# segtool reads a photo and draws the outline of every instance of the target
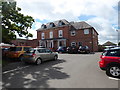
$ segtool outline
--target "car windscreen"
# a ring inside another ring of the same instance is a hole
[[[36,50],[31,48],[31,49],[28,50],[24,53],[35,53]]]
[[[22,47],[10,47],[10,49],[8,50],[13,51],[21,51],[22,49]]]
[[[30,47],[24,47],[24,51],[27,51],[33,49]]]

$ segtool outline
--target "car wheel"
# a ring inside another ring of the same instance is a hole
[[[106,70],[106,74],[109,76],[117,78],[120,78],[120,66],[116,65],[111,65],[113,66],[109,66]]]
[[[39,58],[37,59],[35,64],[38,65],[42,63],[42,60]]]
[[[56,56],[54,56],[54,60],[57,60],[58,57]]]

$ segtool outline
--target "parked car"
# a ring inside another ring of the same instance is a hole
[[[75,46],[69,46],[71,47],[67,47],[67,52],[70,53],[78,53],[77,50],[78,52],[78,48]]]
[[[7,57],[10,58],[16,58],[20,60],[21,60],[22,55],[27,51],[32,48],[29,46],[17,46],[15,47],[10,47],[8,52],[6,54]]]
[[[42,63],[42,61],[52,60],[54,60],[52,59],[57,60],[58,56],[58,54],[54,52],[53,53],[50,49],[44,48],[36,48],[32,49],[23,54],[23,56],[21,60],[26,63],[35,63],[37,65]]]
[[[6,55],[9,50],[9,48],[2,48],[2,57],[6,57]]]
[[[118,47],[116,48],[106,49],[102,54],[100,58],[101,58],[101,61],[99,61],[99,67],[103,70],[105,70],[107,75],[112,77],[119,78],[120,78],[120,48]]]
[[[59,53],[66,53],[66,47],[61,46],[60,45],[56,51]]]
[[[87,46],[79,46],[78,51],[78,53],[90,53],[89,47]]]

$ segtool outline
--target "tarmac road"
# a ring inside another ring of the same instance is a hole
[[[40,65],[36,66],[37,65],[29,64],[27,65],[20,62],[18,62],[11,64],[6,67],[3,68],[3,72],[2,76],[3,80],[3,87],[6,88],[118,88],[118,79],[111,78],[107,76],[106,77],[105,71],[100,70],[98,63],[100,55],[100,53],[95,53],[97,54],[59,54],[59,60],[55,61],[51,61],[45,62]]]

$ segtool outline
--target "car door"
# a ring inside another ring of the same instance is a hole
[[[47,60],[51,60],[53,56],[52,55],[52,51],[50,49],[46,49],[46,54]]]
[[[48,60],[47,59],[46,54],[46,49],[37,49],[38,53],[37,56],[39,57],[44,61]]]
[[[108,51],[107,56],[106,54],[107,58],[106,56],[106,61],[111,62],[119,62],[120,64],[120,50],[116,49],[118,50],[112,50]]]

